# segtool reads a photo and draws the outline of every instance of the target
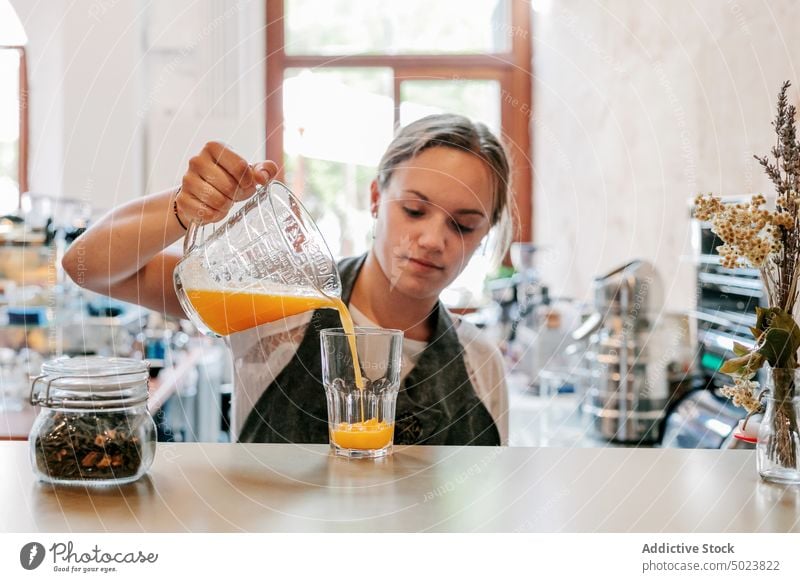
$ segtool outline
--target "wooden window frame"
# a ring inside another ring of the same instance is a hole
[[[512,179],[516,211],[515,240],[527,242],[532,240],[533,200],[531,119],[532,113],[532,45],[531,8],[529,0],[511,0],[511,52],[492,54],[437,55],[289,55],[285,54],[284,0],[266,0],[266,158],[276,161],[280,167],[279,177],[283,178],[283,115],[282,86],[285,70],[290,68],[361,67],[386,67],[394,71],[394,94],[395,104],[399,103],[400,83],[405,80],[445,78],[482,79],[495,79],[501,83],[501,124],[503,137],[508,145],[512,159]],[[395,107],[395,123],[399,114],[399,108]]]

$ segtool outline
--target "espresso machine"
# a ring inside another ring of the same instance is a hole
[[[688,344],[688,338],[680,338],[669,325],[668,316],[662,315],[662,287],[654,266],[642,260],[634,260],[594,280],[594,313],[571,335],[574,341],[588,341],[583,361],[591,373],[582,407],[585,417],[589,419],[599,437],[609,441],[631,444],[652,444],[660,441],[667,409],[674,396],[676,384],[670,378],[670,364],[683,342]]]
[[[531,243],[522,243],[518,242],[511,244],[510,255],[515,272],[512,276],[493,280],[486,285],[493,300],[499,308],[498,326],[501,345],[506,348],[517,340],[518,332],[521,326],[531,326],[534,310],[540,300],[541,286],[538,272],[534,263],[534,256],[541,248]]]

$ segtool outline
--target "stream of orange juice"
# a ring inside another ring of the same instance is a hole
[[[316,296],[309,296],[251,293],[223,290],[188,290],[187,295],[193,307],[206,325],[217,334],[225,336],[290,316],[320,308],[328,308],[337,310],[344,330],[347,334],[353,361],[356,386],[360,389],[364,388],[357,352],[352,319],[346,306],[341,299]],[[341,447],[356,449],[379,449],[391,442],[394,426],[376,418],[365,419],[363,398],[361,404],[361,423],[340,423],[330,431],[332,440]]]

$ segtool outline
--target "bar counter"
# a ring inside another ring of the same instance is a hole
[[[618,532],[800,532],[800,488],[776,486],[760,482],[755,469],[755,452],[739,450],[622,449],[607,448],[583,449],[508,447],[396,447],[394,455],[382,460],[351,460],[332,456],[327,445],[160,444],[149,474],[134,484],[109,488],[56,487],[36,481],[30,466],[27,442],[0,442],[0,532]]]

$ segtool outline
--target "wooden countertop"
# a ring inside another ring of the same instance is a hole
[[[331,456],[327,445],[159,444],[149,476],[124,487],[89,490],[79,487],[58,488],[36,481],[30,467],[27,443],[0,442],[0,532],[259,532],[316,531],[665,532],[800,532],[800,490],[761,483],[756,474],[754,451],[655,449],[582,449],[491,447],[398,447],[393,456],[380,461],[350,460]]]

